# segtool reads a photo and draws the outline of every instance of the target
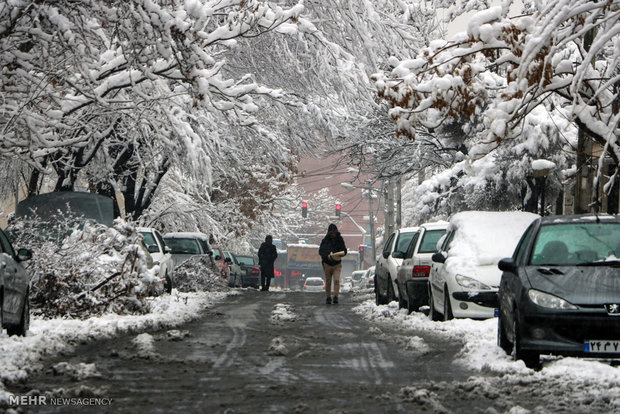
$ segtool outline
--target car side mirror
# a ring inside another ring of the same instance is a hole
[[[23,249],[19,249],[17,253],[17,257],[20,262],[30,260],[32,257],[32,252],[31,250],[22,248]]]
[[[387,259],[389,257],[390,253],[388,252],[383,252],[383,254],[382,254],[385,259]]]
[[[226,263],[231,264],[232,264],[232,259],[230,258],[226,258],[225,261]]]
[[[498,264],[498,268],[503,271],[508,272],[514,273],[516,271],[517,267],[515,263],[512,259],[513,258],[505,258],[501,260],[500,260]]]
[[[148,252],[151,253],[156,253],[160,250],[159,249],[157,245],[148,245],[147,248]]]
[[[167,246],[165,246],[164,249],[164,253],[168,254],[172,253],[172,249]]]
[[[433,262],[438,263],[445,263],[446,259],[446,257],[440,252],[436,252],[431,257]]]
[[[221,256],[219,255],[215,255],[215,260],[221,260]]]

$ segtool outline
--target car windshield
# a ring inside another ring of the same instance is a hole
[[[323,281],[320,279],[307,279],[306,281],[306,285],[309,286],[321,286],[323,285]]]
[[[446,230],[444,228],[440,230],[429,230],[425,231],[421,242],[418,251],[420,253],[433,253],[437,251],[437,243],[441,237],[445,234]]]
[[[173,254],[200,254],[201,252],[197,240],[189,238],[165,238],[166,244],[171,250]]]
[[[595,222],[589,223],[577,222],[575,223],[552,223],[542,226],[538,234],[533,251],[530,264],[535,265],[572,265],[611,261],[616,261],[620,259],[620,223],[612,222]]]
[[[254,265],[254,261],[252,257],[242,256],[237,256],[237,260],[240,264],[245,265]]]
[[[141,236],[142,235],[144,239],[144,243],[147,247],[151,246],[155,246],[156,247],[158,252],[159,252],[159,248],[152,233],[150,232],[141,232]]]

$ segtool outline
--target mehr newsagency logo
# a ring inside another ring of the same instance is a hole
[[[112,402],[112,398],[86,397],[53,397],[37,395],[9,395],[8,401],[10,406],[109,406]]]

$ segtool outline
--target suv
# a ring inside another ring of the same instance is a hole
[[[422,306],[428,305],[428,280],[432,263],[432,254],[437,251],[437,244],[440,238],[445,234],[448,222],[440,222],[421,224],[418,235],[412,238],[402,263],[397,274],[398,285],[399,297],[399,307],[402,308],[406,307],[409,313],[416,311]]]
[[[260,287],[260,270],[258,264],[258,260],[255,256],[245,255],[235,255],[242,272],[241,275],[241,286],[246,287],[250,286],[256,288]]]
[[[32,257],[32,252],[27,249],[20,249],[16,254],[5,233],[0,229],[0,326],[0,331],[6,327],[8,335],[16,335],[25,336],[29,328],[30,317],[29,304],[29,291],[30,277],[20,262],[28,260]]]
[[[397,278],[398,270],[402,263],[404,257],[411,241],[419,232],[419,227],[410,227],[397,230],[390,235],[384,245],[382,253],[377,259],[375,270],[375,296],[377,305],[387,304],[391,301],[398,299],[397,295],[398,293]]]
[[[173,276],[174,266],[172,256],[172,251],[166,244],[160,232],[152,228],[144,227],[138,227],[137,230],[143,237],[144,244],[152,257],[155,265],[159,265],[159,273],[162,280],[164,280],[164,287],[166,292],[170,293],[172,289],[174,279]]]

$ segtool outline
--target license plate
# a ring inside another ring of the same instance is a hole
[[[584,340],[584,351],[587,353],[620,353],[620,341],[616,340]]]

